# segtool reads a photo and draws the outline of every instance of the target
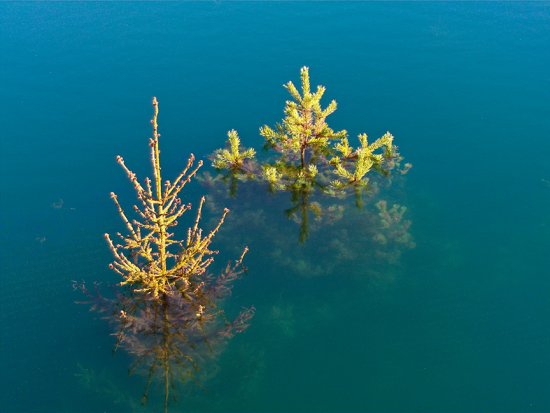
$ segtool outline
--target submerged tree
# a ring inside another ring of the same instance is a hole
[[[199,225],[205,197],[202,197],[192,226],[188,228],[186,239],[177,240],[173,231],[181,217],[191,209],[191,205],[182,203],[179,194],[195,175],[202,164],[201,160],[194,167],[194,156],[191,155],[184,170],[172,181],[163,181],[161,175],[158,124],[158,101],[153,98],[154,115],[152,120],[153,136],[150,140],[153,179],[146,178],[143,185],[126,165],[122,157],[118,156],[117,161],[125,171],[137,194],[138,204],[133,207],[135,219],[131,219],[120,204],[116,195],[110,194],[126,227],[126,234],[116,233],[121,241],[115,241],[106,233],[105,237],[114,257],[110,268],[122,278],[114,299],[105,298],[97,291],[89,291],[84,284],[77,286],[90,297],[93,309],[105,313],[115,328],[116,347],[121,346],[136,357],[130,373],[142,368],[147,376],[147,383],[143,396],[143,403],[147,401],[150,386],[155,376],[160,376],[164,390],[164,412],[168,409],[170,390],[179,382],[195,378],[202,361],[215,355],[224,341],[245,329],[254,312],[254,307],[243,309],[233,321],[227,321],[220,302],[231,293],[231,284],[245,269],[242,263],[247,247],[233,264],[229,263],[219,276],[215,276],[208,270],[218,252],[210,247],[229,210],[224,208],[222,216],[212,230],[205,234]]]
[[[264,161],[256,162],[254,149],[241,148],[236,130],[228,133],[227,149],[219,149],[212,154],[212,165],[219,170],[226,170],[234,194],[236,181],[252,179],[266,182],[271,191],[287,191],[291,193],[292,207],[286,211],[288,215],[298,215],[301,225],[300,236],[303,241],[307,237],[309,212],[317,216],[321,213],[318,203],[313,203],[311,194],[318,192],[325,195],[344,196],[350,191],[356,195],[356,205],[362,206],[362,194],[370,189],[370,180],[371,172],[375,171],[382,176],[388,176],[392,170],[397,169],[404,175],[412,165],[408,163],[401,167],[401,158],[394,143],[394,137],[389,132],[370,143],[365,133],[358,136],[359,145],[355,147],[350,145],[347,130],[335,131],[328,126],[327,119],[337,108],[336,101],[332,100],[326,108],[322,107],[321,100],[325,92],[325,86],[318,86],[315,92],[311,91],[308,67],[302,67],[301,72],[301,93],[291,81],[284,85],[293,99],[286,101],[284,112],[285,118],[273,128],[264,124],[260,129],[260,134],[265,140],[264,148],[274,155]]]

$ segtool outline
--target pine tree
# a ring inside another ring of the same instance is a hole
[[[326,118],[336,110],[337,106],[336,101],[332,100],[324,110],[321,106],[321,100],[326,90],[324,86],[318,86],[316,92],[312,93],[310,89],[309,68],[303,67],[300,72],[302,93],[300,93],[291,80],[285,86],[294,100],[286,101],[284,112],[286,116],[280,124],[273,129],[266,125],[260,128],[260,135],[264,137],[267,144],[285,157],[286,161],[291,161],[294,156],[299,156],[299,169],[304,170],[312,163],[319,159],[326,151],[332,141],[344,138],[348,133],[344,130],[335,133],[327,124]]]
[[[324,195],[342,196],[350,192],[355,193],[357,206],[363,206],[362,193],[368,188],[373,170],[383,176],[388,176],[391,170],[397,169],[403,174],[407,172],[411,165],[407,163],[404,168],[400,169],[401,158],[393,142],[393,136],[388,132],[370,144],[365,133],[358,136],[359,143],[357,147],[351,147],[346,130],[335,131],[327,124],[327,119],[338,107],[334,99],[324,109],[321,102],[326,90],[325,86],[318,86],[312,93],[308,67],[302,67],[300,72],[301,84],[301,91],[290,81],[284,85],[292,98],[286,101],[284,111],[285,117],[273,128],[266,125],[262,126],[259,133],[265,140],[264,147],[272,154],[262,161],[255,160],[255,151],[251,149],[241,149],[236,130],[228,133],[229,140],[226,146],[231,149],[218,149],[212,156],[213,166],[219,170],[227,170],[230,178],[232,195],[236,192],[237,181],[251,179],[265,181],[271,191],[290,191],[293,207],[288,210],[293,214],[299,211],[301,225],[300,238],[304,240],[307,236],[307,217],[310,210],[317,215],[321,213],[317,204],[310,208],[311,194],[317,191]]]
[[[222,300],[230,294],[232,283],[245,269],[242,263],[247,247],[233,265],[229,264],[217,278],[208,270],[218,251],[211,249],[211,244],[229,211],[225,209],[216,226],[206,234],[199,226],[205,198],[202,197],[192,225],[188,228],[186,240],[178,240],[172,232],[178,221],[192,206],[181,201],[179,194],[197,173],[202,164],[200,160],[195,167],[192,154],[183,170],[173,181],[162,182],[158,126],[158,100],[153,98],[154,115],[152,120],[153,136],[150,140],[153,179],[146,178],[143,185],[126,165],[122,157],[118,156],[117,161],[125,171],[136,192],[138,204],[133,207],[136,218],[130,219],[113,192],[111,196],[126,228],[126,234],[118,233],[119,244],[106,233],[105,238],[115,259],[109,267],[121,278],[115,299],[110,299],[89,291],[83,284],[78,287],[92,299],[93,309],[108,313],[116,332],[117,346],[121,346],[136,357],[132,370],[145,367],[147,382],[142,401],[147,401],[150,384],[155,376],[160,376],[164,385],[164,412],[168,410],[170,390],[179,382],[187,380],[199,371],[200,360],[210,355],[215,355],[221,344],[234,334],[245,330],[255,308],[244,309],[234,321],[228,321],[220,305]]]

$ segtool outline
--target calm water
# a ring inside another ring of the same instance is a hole
[[[247,242],[251,247],[248,275],[237,283],[227,311],[254,303],[258,311],[250,329],[232,340],[210,377],[199,387],[190,385],[181,390],[173,412],[549,412],[550,406],[550,62],[550,3],[311,3],[212,3],[0,3],[0,117],[2,140],[0,338],[0,412],[108,412],[159,411],[155,397],[147,408],[139,407],[143,378],[126,376],[129,359],[123,352],[111,355],[113,339],[105,322],[74,302],[80,298],[71,288],[71,280],[117,282],[106,266],[111,258],[101,234],[122,229],[108,195],[112,189],[130,203],[131,190],[113,158],[121,153],[140,175],[149,174],[147,143],[152,95],[159,96],[164,172],[175,175],[191,151],[201,158],[223,143],[227,129],[238,129],[245,145],[260,147],[259,126],[280,120],[286,94],[281,84],[298,78],[300,66],[310,65],[313,84],[327,85],[327,96],[340,104],[331,126],[375,137],[390,129],[404,156],[415,166],[403,182],[382,195],[407,207],[416,248],[404,250],[394,262],[371,261],[356,211],[344,242],[355,255],[348,261],[333,251],[330,232],[319,229],[304,248],[296,243],[297,226],[284,218],[277,200],[269,199],[259,220],[248,220],[258,203],[228,200],[234,212],[217,245],[226,251],[218,264]],[[194,203],[205,190],[196,184],[185,195]],[[320,261],[325,271],[313,270]],[[284,251],[294,251],[289,262]]]

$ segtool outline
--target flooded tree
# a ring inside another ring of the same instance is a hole
[[[263,159],[258,160],[254,149],[242,147],[237,132],[233,130],[229,132],[226,148],[216,150],[211,157],[213,167],[220,171],[224,171],[223,182],[230,182],[230,194],[236,195],[236,186],[239,181],[256,181],[265,183],[271,192],[290,192],[291,207],[285,210],[286,215],[300,224],[299,237],[302,243],[308,238],[311,219],[319,219],[325,211],[322,200],[331,197],[343,198],[350,194],[354,194],[356,205],[361,208],[364,204],[364,197],[378,192],[378,184],[373,176],[388,178],[393,171],[398,175],[405,175],[412,165],[408,163],[403,164],[392,134],[388,132],[371,142],[365,133],[359,134],[357,146],[351,146],[346,130],[335,131],[327,124],[327,118],[337,110],[337,103],[333,99],[324,109],[321,100],[326,90],[325,86],[317,86],[316,91],[311,90],[308,66],[300,70],[301,91],[290,81],[284,85],[292,98],[285,103],[283,120],[273,127],[263,125],[258,132],[264,139],[264,148],[268,153]]]
[[[233,281],[245,271],[243,260],[248,248],[244,249],[237,260],[228,264],[220,274],[215,275],[209,270],[218,251],[211,249],[211,244],[229,212],[226,208],[210,232],[204,232],[199,224],[205,200],[203,196],[184,239],[176,239],[174,229],[184,214],[191,210],[191,204],[182,202],[179,196],[184,187],[194,178],[202,164],[201,160],[196,164],[192,154],[185,168],[173,181],[163,181],[161,174],[158,125],[158,100],[153,98],[154,115],[152,120],[153,134],[150,143],[153,179],[146,178],[142,184],[119,155],[117,161],[126,173],[136,193],[138,202],[134,205],[131,218],[113,192],[111,197],[125,226],[125,233],[117,233],[116,239],[105,233],[105,238],[114,257],[110,267],[120,278],[114,298],[104,297],[97,287],[92,291],[82,284],[76,286],[89,297],[92,309],[104,313],[114,328],[116,348],[121,347],[136,358],[129,372],[141,371],[148,377],[142,400],[146,404],[152,380],[159,377],[164,389],[164,411],[167,412],[172,389],[179,383],[195,378],[205,360],[216,356],[229,338],[245,329],[254,313],[254,307],[245,308],[232,320],[227,319],[221,304],[231,291]]]

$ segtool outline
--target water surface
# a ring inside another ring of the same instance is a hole
[[[130,203],[131,188],[113,158],[120,153],[140,175],[149,174],[147,139],[150,134],[151,96],[160,98],[163,172],[176,175],[191,151],[202,158],[221,145],[228,129],[237,128],[246,146],[262,146],[257,127],[279,121],[286,96],[282,83],[298,80],[299,67],[309,65],[313,84],[327,85],[327,97],[340,103],[331,126],[376,137],[390,129],[406,159],[415,165],[404,181],[381,196],[407,206],[416,248],[404,250],[394,263],[367,261],[369,247],[359,230],[345,239],[358,258],[313,275],[312,264],[327,258],[327,237],[318,231],[303,250],[297,243],[297,226],[286,220],[276,199],[261,205],[264,221],[238,225],[256,206],[232,201],[232,218],[220,238],[220,265],[246,242],[251,246],[248,275],[237,283],[227,311],[254,303],[258,310],[251,328],[230,343],[211,378],[200,387],[186,386],[172,411],[325,412],[541,412],[550,410],[550,275],[550,165],[547,154],[550,150],[550,5],[544,2],[462,3],[259,2],[165,3],[1,3],[0,7],[0,121],[2,125],[1,301],[0,410],[8,412],[109,412],[155,411],[155,398],[148,410],[138,407],[143,378],[127,376],[128,357],[121,352],[111,357],[113,339],[105,322],[76,303],[70,280],[117,282],[106,266],[111,258],[101,234],[122,229],[108,195],[113,190]],[[290,262],[272,252],[275,247],[293,249],[300,259]],[[195,204],[205,188],[195,184],[184,196]]]

